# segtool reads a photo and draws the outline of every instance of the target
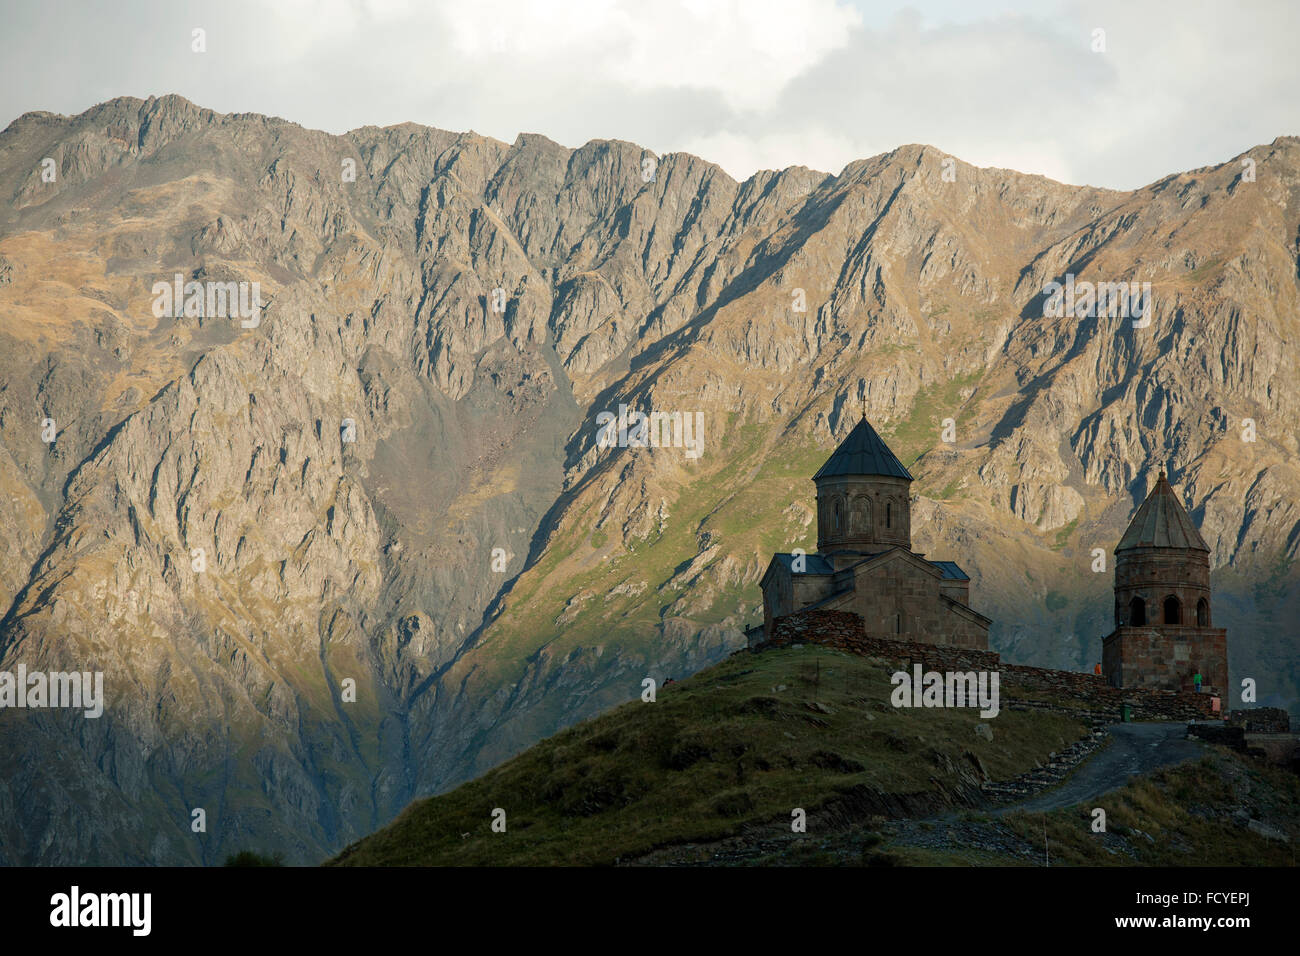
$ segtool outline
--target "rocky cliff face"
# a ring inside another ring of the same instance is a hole
[[[1300,673],[1294,622],[1300,618],[1296,368],[1300,350],[1300,140],[1285,137],[1231,161],[1123,194],[964,165],[928,147],[906,146],[831,175],[796,168],[736,182],[705,160],[604,141],[570,151],[537,135],[507,143],[409,125],[331,136],[258,115],[222,115],[170,97],[115,100],[73,118],[27,113],[0,135],[0,607],[0,670],[102,670],[108,699],[99,720],[57,708],[0,711],[0,860],[10,863],[212,863],[248,847],[312,862],[391,819],[411,798],[447,787],[568,723],[638,694],[643,676],[679,676],[730,651],[760,614],[757,584],[772,550],[815,549],[810,475],[865,408],[915,475],[914,547],[970,572],[974,607],[996,619],[994,647],[1020,663],[1090,668],[1110,627],[1111,548],[1163,465],[1214,549],[1215,623],[1229,627],[1234,678],[1255,677],[1263,699],[1294,706]],[[1079,282],[1151,283],[1149,315],[1044,317],[1044,286],[1069,274]],[[599,441],[600,412],[680,413],[694,432],[648,449]],[[252,316],[191,302],[186,288],[248,290],[256,281],[262,306]],[[156,287],[180,274],[183,305],[162,307]],[[1109,555],[1105,573],[1093,573],[1095,547]]]

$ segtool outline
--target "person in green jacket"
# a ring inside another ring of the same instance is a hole
[[[1193,676],[1193,681],[1196,694],[1201,692],[1202,682],[1202,675],[1197,671]]]

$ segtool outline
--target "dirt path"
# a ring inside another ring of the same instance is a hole
[[[998,815],[1013,811],[1044,812],[1070,806],[1093,798],[1125,785],[1131,776],[1148,773],[1163,767],[1178,764],[1197,757],[1203,752],[1201,742],[1186,739],[1186,725],[1180,722],[1117,723],[1107,728],[1113,742],[1080,765],[1061,786],[1023,801],[999,808],[993,812]]]

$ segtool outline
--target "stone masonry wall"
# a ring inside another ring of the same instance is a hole
[[[895,560],[875,567],[854,569],[856,585],[838,609],[855,613],[860,616],[867,631],[893,635],[893,639],[925,643],[948,644],[974,648],[987,648],[987,630],[956,612],[940,597],[942,586],[931,575],[905,560]],[[902,612],[902,637],[894,630],[895,615]]]
[[[1290,715],[1285,709],[1268,707],[1255,707],[1233,711],[1228,721],[1229,725],[1241,727],[1245,733],[1290,733]]]
[[[898,641],[896,636],[864,631],[861,616],[851,612],[818,609],[777,618],[770,639],[753,650],[802,644],[816,644],[863,656],[883,659],[895,669],[907,670],[919,662],[928,670],[949,671],[998,671],[1004,684],[1000,692],[1004,704],[1043,705],[1031,695],[1042,693],[1057,699],[1075,698],[1083,709],[1111,720],[1120,720],[1126,704],[1133,719],[1193,720],[1221,716],[1212,711],[1211,695],[1145,688],[1117,688],[1108,686],[1101,676],[1002,663],[999,653],[947,645]]]

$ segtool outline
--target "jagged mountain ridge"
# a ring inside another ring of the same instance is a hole
[[[1214,552],[1217,620],[1232,629],[1232,669],[1282,701],[1297,696],[1293,559],[1299,546],[1294,396],[1284,387],[1296,363],[1299,142],[1287,137],[1250,151],[1259,178],[1243,182],[1240,161],[1174,176],[1127,194],[959,164],[948,183],[940,151],[912,146],[850,165],[838,176],[796,168],[737,182],[704,160],[606,141],[571,150],[530,134],[512,144],[409,125],[332,136],[254,114],[224,116],[166,97],[114,100],[73,118],[27,113],[0,135],[0,180],[11,194],[0,219],[0,468],[5,541],[0,666],[102,668],[111,704],[100,721],[38,711],[0,715],[0,853],[7,862],[211,862],[253,844],[314,860],[386,822],[414,796],[448,787],[566,724],[637,693],[642,676],[679,674],[722,656],[757,615],[757,581],[770,550],[813,545],[810,473],[865,406],[916,476],[916,549],[960,561],[972,576],[975,607],[998,621],[993,643],[1015,660],[1076,667],[1094,660],[1109,623],[1109,575],[1090,572],[1092,547],[1110,549],[1157,466],[1167,465]],[[1152,281],[1155,315],[1144,335],[1118,319],[1045,319],[1035,312],[1044,283],[1069,271],[1090,279]],[[266,306],[257,329],[220,319],[155,319],[150,289],[177,271],[192,279],[260,281]],[[619,406],[704,413],[705,454],[596,448],[595,414]],[[1235,440],[1242,417],[1257,419],[1258,442]],[[191,833],[190,810],[203,806],[210,832]],[[939,441],[943,417],[956,418],[958,441]],[[52,447],[39,439],[45,416],[59,423]],[[344,678],[358,682],[357,703],[340,702]],[[41,181],[44,157],[56,160],[58,182]],[[189,550],[202,547],[208,569],[192,572]],[[507,571],[492,571],[493,548],[507,552]],[[356,421],[356,442],[341,441],[343,419]]]

